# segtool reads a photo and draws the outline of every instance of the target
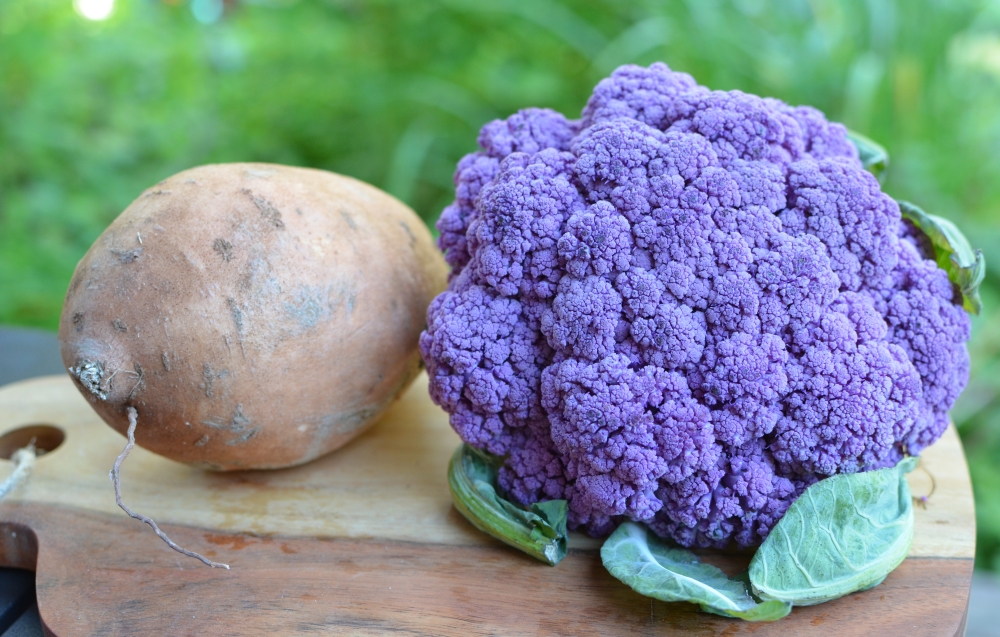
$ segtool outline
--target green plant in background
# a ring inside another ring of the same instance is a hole
[[[988,257],[1000,248],[1000,1],[735,0],[621,3],[610,0],[370,0],[257,0],[240,3],[217,0],[119,0],[107,21],[88,21],[74,11],[73,0],[6,0],[0,4],[0,322],[54,328],[72,268],[103,228],[144,188],[181,169],[212,161],[264,161],[313,166],[349,174],[383,187],[409,203],[430,223],[452,197],[451,171],[483,123],[528,105],[545,105],[573,116],[596,82],[620,63],[662,60],[713,88],[741,90],[814,106],[887,147],[893,159],[883,186],[894,198],[920,202],[925,209],[955,221]],[[982,289],[983,313],[974,323],[972,382],[953,414],[965,441],[977,494],[980,566],[1000,569],[1000,326],[996,320],[999,280],[990,273]]]

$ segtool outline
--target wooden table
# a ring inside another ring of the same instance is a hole
[[[24,381],[0,389],[0,448],[9,432],[27,425],[50,424],[66,434],[59,448],[40,458],[30,482],[0,502],[0,564],[37,570],[37,600],[46,630],[60,637],[83,635],[423,635],[864,635],[949,636],[963,634],[972,575],[975,533],[972,494],[961,445],[953,428],[923,455],[923,466],[910,476],[915,495],[930,491],[929,471],[938,485],[925,510],[917,507],[915,541],[909,558],[877,588],[818,606],[793,609],[792,615],[773,624],[753,624],[699,613],[693,605],[663,603],[637,595],[603,571],[594,539],[573,535],[569,556],[556,567],[547,567],[477,532],[452,508],[445,475],[447,461],[458,442],[443,413],[427,399],[426,376],[420,379],[373,429],[338,452],[297,469],[216,474],[181,465],[137,448],[122,467],[125,503],[155,519],[181,545],[232,565],[232,570],[211,569],[171,551],[143,524],[126,517],[116,506],[108,472],[125,441],[96,416],[64,375]],[[732,574],[747,566],[750,554],[705,552],[702,557]]]

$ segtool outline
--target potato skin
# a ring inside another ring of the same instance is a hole
[[[138,410],[137,443],[165,457],[218,470],[277,468],[301,464],[338,448],[365,429],[421,370],[417,345],[429,302],[446,286],[447,268],[423,222],[403,203],[365,183],[325,171],[265,164],[207,165],[182,172],[145,191],[103,233],[77,266],[64,304],[59,333],[63,360],[79,389],[104,420],[121,433],[127,432],[127,406]]]

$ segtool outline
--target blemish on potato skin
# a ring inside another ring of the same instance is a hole
[[[129,331],[127,326],[120,318],[112,321],[112,324],[115,330],[123,333]]]
[[[283,229],[284,225],[280,211],[268,200],[255,195],[248,189],[245,188],[240,191],[247,195],[258,209],[263,217],[277,229]]]
[[[141,365],[136,361],[134,368],[137,379],[135,384],[128,394],[127,400],[132,400],[135,394],[145,388],[145,372]]]
[[[118,258],[121,263],[126,264],[135,262],[143,253],[144,249],[140,246],[126,251],[114,249],[110,251]]]
[[[171,368],[168,355],[166,352],[163,352],[161,358],[164,370],[168,372],[171,371]]]
[[[206,397],[211,398],[213,397],[213,385],[215,376],[209,363],[205,363],[203,369],[203,382],[198,386],[203,389]]]
[[[353,314],[356,305],[357,299],[357,295],[355,292],[351,292],[348,296],[346,302],[346,306],[349,314]]]
[[[357,230],[357,226],[352,216],[345,210],[341,208],[340,213],[341,215],[352,230]]]
[[[82,332],[84,326],[83,322],[84,314],[80,312],[75,312],[72,317],[72,321],[75,326],[75,331],[79,333]]]
[[[68,292],[70,295],[74,294],[84,279],[80,276],[74,276],[71,281]]]
[[[297,327],[303,330],[313,329],[319,322],[329,319],[329,312],[323,302],[324,293],[319,287],[301,286],[296,290],[294,299],[283,304],[286,315],[297,323]],[[329,299],[329,291],[325,296]],[[327,302],[326,306],[331,305]]]
[[[244,342],[244,329],[245,325],[244,318],[244,314],[233,297],[228,297],[227,301],[237,332],[236,336],[239,343],[242,354],[246,359],[246,352]],[[228,334],[227,336],[227,347],[228,345]],[[254,369],[251,368],[251,375]]]
[[[230,307],[230,311],[232,316],[238,333],[242,335],[244,328],[243,313],[236,303],[235,299],[230,296],[227,300]]]
[[[218,372],[214,371],[209,363],[205,363],[203,369],[203,373],[202,375],[203,381],[198,387],[204,390],[206,397],[211,398],[213,397],[213,384],[215,380],[227,377],[229,372],[224,369]]]
[[[355,287],[355,282],[348,279],[340,279],[335,285],[330,288],[328,293],[329,305],[329,310],[331,314],[336,312],[339,307],[343,306],[348,315],[353,314],[357,301],[358,293]]]
[[[399,223],[405,232],[408,236],[409,240],[409,244],[411,248],[415,246],[417,240],[416,237],[409,226],[406,222],[401,220]]]
[[[347,410],[343,410],[327,414],[320,418],[312,435],[312,446],[321,446],[324,442],[332,437],[351,433],[356,430],[386,407],[389,401],[384,401],[383,403]]]
[[[248,299],[260,300],[267,298],[274,298],[282,293],[282,287],[279,278],[271,264],[266,257],[257,257],[250,260],[243,268],[238,281],[239,291],[244,293]]]
[[[230,423],[228,425],[212,420],[203,420],[201,424],[217,429],[229,431],[240,435],[226,442],[227,445],[232,446],[238,445],[246,442],[257,435],[260,431],[259,427],[249,427],[253,421],[243,413],[243,404],[238,404]]]
[[[258,428],[254,428],[247,431],[240,436],[226,442],[226,445],[230,446],[234,446],[245,443],[249,440],[254,437],[259,433],[260,429]]]
[[[233,257],[233,245],[228,241],[220,237],[215,239],[213,243],[213,249],[222,257],[225,262],[229,262]]]
[[[104,379],[105,369],[103,363],[95,361],[85,360],[80,360],[75,367],[68,368],[68,372],[78,380],[83,387],[102,400],[106,400],[108,393],[101,388],[102,383]]]
[[[210,436],[206,435],[204,435],[198,440],[193,444],[197,447],[201,447],[206,445],[210,440]]]

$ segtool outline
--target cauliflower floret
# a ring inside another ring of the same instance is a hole
[[[941,436],[949,410],[967,381],[969,322],[955,288],[932,258],[917,230],[901,220],[899,207],[863,169],[842,125],[826,121],[821,112],[739,92],[713,92],[659,63],[647,68],[626,65],[598,84],[577,122],[549,110],[529,109],[483,127],[479,151],[461,160],[455,175],[456,201],[441,214],[439,244],[453,269],[449,288],[432,303],[420,347],[429,371],[432,398],[450,414],[451,424],[467,443],[505,458],[498,483],[510,499],[524,505],[543,499],[567,498],[570,526],[601,536],[623,519],[642,521],[657,533],[689,546],[757,545],[805,488],[826,476],[890,466],[906,453],[915,454]]]

